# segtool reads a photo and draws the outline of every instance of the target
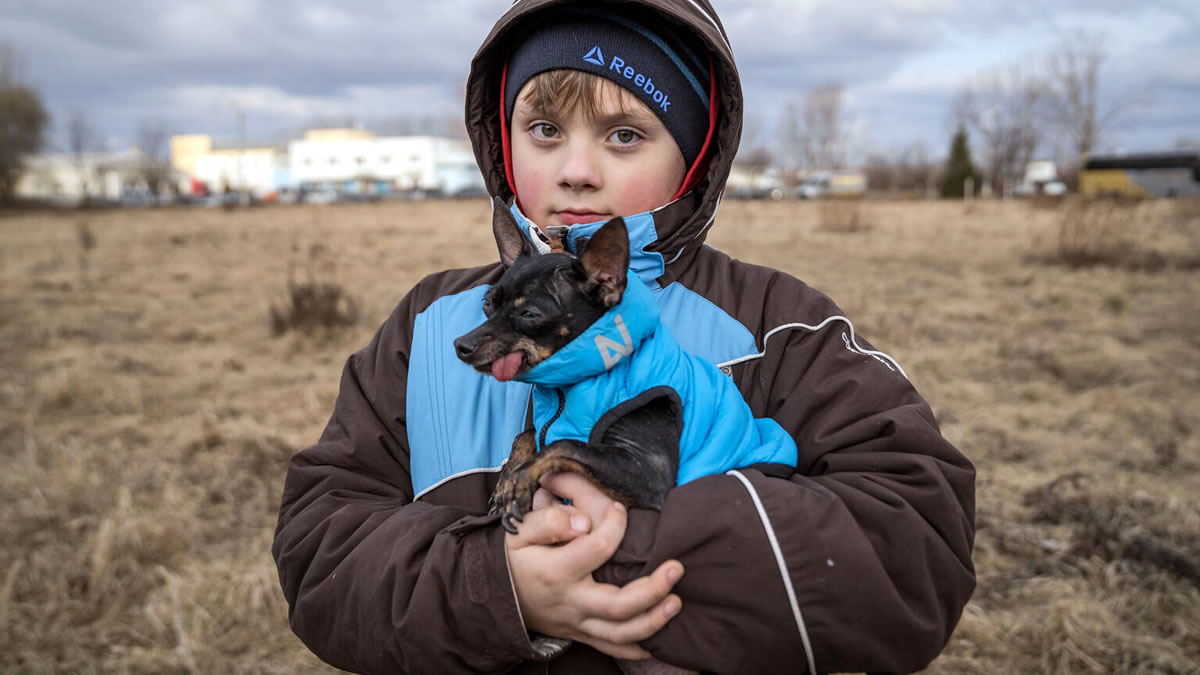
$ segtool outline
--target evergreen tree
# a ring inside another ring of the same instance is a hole
[[[974,179],[974,188],[977,195],[981,185],[981,176],[976,172],[971,159],[965,128],[960,126],[954,136],[945,168],[941,189],[941,197],[946,198],[964,198],[964,182],[969,176]]]

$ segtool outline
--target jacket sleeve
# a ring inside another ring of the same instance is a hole
[[[662,660],[697,669],[718,672],[886,671],[909,672],[923,668],[943,649],[973,589],[974,469],[967,459],[941,436],[929,407],[900,372],[872,355],[861,337],[853,350],[845,324],[834,323],[818,331],[797,329],[773,338],[764,357],[736,376],[756,415],[770,415],[794,436],[799,450],[798,471],[789,479],[768,477],[751,469],[706,477],[673,489],[661,513],[634,511],[623,547],[600,575],[621,584],[673,558],[683,561],[687,571],[676,589],[683,599],[683,611],[643,645]]]
[[[500,528],[479,513],[461,507],[439,506],[413,500],[405,422],[405,390],[414,300],[410,293],[364,349],[348,358],[334,411],[317,445],[298,453],[289,464],[272,551],[289,608],[290,626],[309,648],[327,662],[350,671],[399,673],[494,672],[507,670],[532,651],[513,595]]]

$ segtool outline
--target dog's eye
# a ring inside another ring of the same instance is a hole
[[[521,318],[523,319],[532,321],[540,318],[540,314],[536,311],[527,309],[521,313]]]

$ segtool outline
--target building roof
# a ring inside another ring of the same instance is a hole
[[[1117,169],[1147,169],[1170,168],[1184,168],[1200,170],[1200,153],[1192,152],[1165,152],[1161,153],[1143,153],[1120,155],[1094,156],[1089,157],[1084,165],[1084,170]]]

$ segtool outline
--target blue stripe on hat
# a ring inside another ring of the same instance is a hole
[[[709,98],[691,71],[671,48],[656,35],[639,24],[612,13],[601,10],[586,8],[577,9],[576,13],[596,16],[620,24],[637,32],[657,46],[669,57],[674,64],[684,75],[704,105],[705,109],[709,109]],[[699,62],[694,55],[688,54],[694,62]],[[703,69],[707,66],[699,66]]]

